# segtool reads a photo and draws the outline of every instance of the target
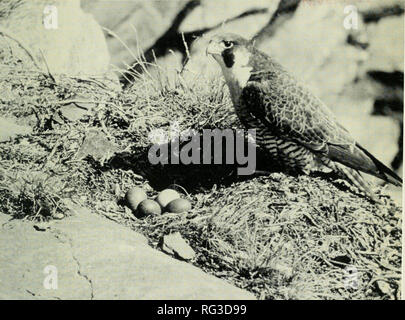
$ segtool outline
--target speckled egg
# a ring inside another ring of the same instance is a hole
[[[160,206],[156,201],[148,199],[147,199],[145,200],[144,200],[139,204],[136,213],[136,217],[140,218],[152,215],[159,215],[163,212]]]
[[[182,213],[191,210],[192,207],[190,201],[189,201],[185,199],[180,199],[180,198],[172,201],[166,206],[165,211],[173,213]]]
[[[144,190],[138,187],[134,187],[129,190],[128,191],[125,196],[125,199],[128,206],[131,210],[135,211],[140,203],[144,200],[147,199],[147,196]]]
[[[164,208],[172,201],[180,198],[180,194],[176,191],[172,189],[166,189],[162,191],[161,191],[156,198],[156,202],[160,205],[162,209]]]

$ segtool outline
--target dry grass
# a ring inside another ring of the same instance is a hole
[[[7,60],[0,65],[0,115],[15,118],[21,123],[34,124],[34,132],[0,144],[0,210],[18,218],[48,220],[58,211],[67,214],[71,202],[90,207],[97,213],[144,233],[155,247],[163,234],[179,230],[197,253],[194,264],[213,274],[254,293],[262,299],[391,299],[399,297],[401,270],[401,210],[387,197],[382,198],[386,206],[376,206],[348,191],[343,184],[335,184],[323,177],[292,176],[275,172],[266,177],[256,177],[242,180],[234,175],[235,168],[231,166],[150,166],[146,156],[150,143],[147,133],[156,128],[168,129],[173,120],[178,121],[181,129],[226,128],[241,127],[233,113],[229,98],[221,80],[214,83],[201,79],[193,84],[187,84],[176,76],[176,82],[170,84],[163,69],[154,78],[145,73],[128,91],[118,92],[106,87],[97,80],[59,77],[55,81],[48,75],[26,69]],[[144,187],[150,197],[173,183],[179,185],[194,206],[188,214],[166,214],[138,221],[122,202],[125,192],[135,185]],[[64,104],[84,99],[94,107],[91,114],[78,121],[54,122],[54,115]],[[346,266],[356,266],[359,277],[359,289],[347,289],[344,284]],[[98,146],[86,147],[86,139],[95,133],[100,137]]]
[[[0,3],[0,18],[3,19],[7,18],[15,9],[23,3],[23,0],[2,0]]]

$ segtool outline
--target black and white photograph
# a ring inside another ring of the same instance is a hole
[[[134,304],[158,319],[161,315],[177,319],[204,316],[246,317],[255,308],[249,302],[267,303],[271,300],[402,300],[402,284],[404,49],[404,0],[0,0],[0,300],[142,300],[161,301],[150,306]]]

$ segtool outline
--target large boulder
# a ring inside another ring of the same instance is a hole
[[[215,0],[202,0],[200,5],[193,10],[182,23],[179,29],[180,32],[190,32],[203,29],[220,29],[239,34],[246,37],[251,37],[265,25],[277,7],[277,1],[256,0],[246,1],[224,0],[219,1]],[[253,19],[243,19],[250,16]]]
[[[179,34],[202,30],[218,29],[236,32],[250,38],[266,24],[277,5],[277,1],[270,1],[258,0],[243,2],[232,0],[221,1],[209,0],[195,1],[194,5],[189,5],[190,9],[184,13],[182,10],[192,1],[179,0],[173,1],[151,1],[133,0],[124,2],[117,1],[83,0],[81,5],[85,11],[92,13],[101,26],[106,27],[107,42],[112,58],[112,64],[120,69],[125,69],[135,61],[141,53],[154,46],[157,40],[172,28],[172,32]],[[165,60],[157,59],[161,65],[166,65]],[[181,63],[181,56],[179,52],[180,60],[174,67],[179,67]],[[178,21],[179,25],[175,25]]]
[[[91,13],[102,27],[106,28],[105,33],[107,37],[107,43],[112,58],[111,63],[118,69],[126,69],[127,66],[132,64],[139,56],[143,52],[153,45],[157,39],[163,35],[170,27],[175,17],[188,1],[184,0],[164,1],[148,1],[140,0],[120,1],[82,0],[82,9]]]
[[[397,17],[390,17],[384,18],[375,23],[371,23],[367,25],[368,40],[369,46],[368,50],[370,56],[362,67],[365,70],[377,70],[387,72],[404,71],[404,16],[399,16]]]
[[[92,16],[83,12],[80,7],[80,0],[57,0],[50,2],[46,0],[31,1],[27,0],[8,0],[11,9],[0,17],[0,40],[2,46],[6,44],[12,48],[13,54],[21,55],[28,64],[30,60],[35,61],[41,70],[46,71],[48,66],[51,73],[62,73],[70,75],[99,75],[108,72],[110,58],[102,30]]]
[[[86,209],[74,209],[74,216],[47,224],[37,224],[30,222],[17,220],[0,213],[0,287],[0,299],[210,299],[255,299],[252,294],[205,273],[191,264],[176,260],[163,253],[149,247],[145,237],[123,226],[91,213]],[[57,277],[57,289],[48,286],[51,273]]]

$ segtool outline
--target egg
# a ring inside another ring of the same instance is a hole
[[[172,189],[165,189],[159,193],[155,200],[160,205],[162,209],[164,208],[172,201],[180,198],[180,194],[176,191]]]
[[[162,212],[160,205],[155,201],[153,200],[148,199],[144,200],[139,204],[136,213],[136,217],[140,218],[152,215],[160,215]]]
[[[182,213],[191,210],[192,207],[190,201],[189,201],[185,199],[179,199],[181,198],[171,201],[165,208],[167,212],[176,213]]]
[[[133,189],[128,190],[125,196],[125,199],[128,206],[131,210],[135,211],[140,203],[144,200],[147,199],[147,196],[144,190],[138,187],[131,188]]]

